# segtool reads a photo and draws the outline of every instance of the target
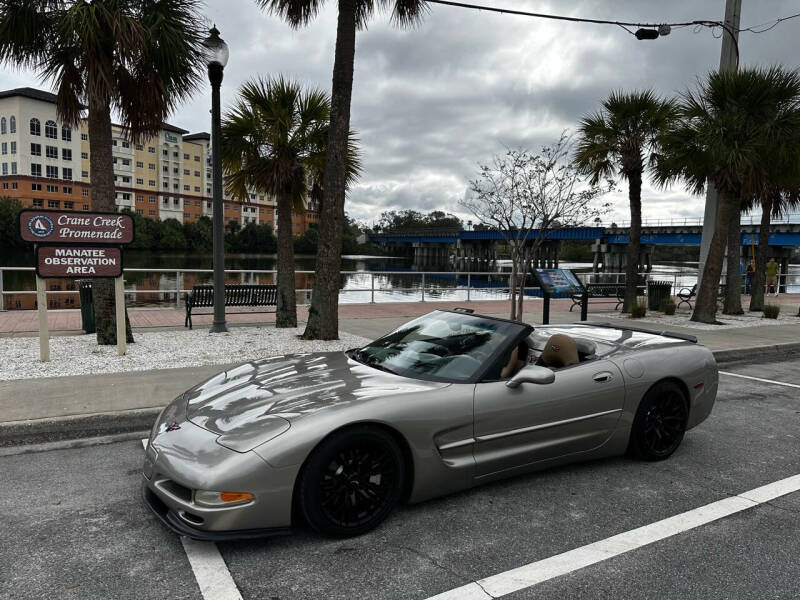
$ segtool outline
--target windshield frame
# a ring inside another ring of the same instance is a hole
[[[530,335],[535,328],[527,323],[455,310],[437,309],[424,315],[419,316],[361,347],[346,351],[348,357],[362,365],[369,367],[380,372],[386,372],[410,379],[453,384],[473,384],[481,382],[485,374],[504,352]],[[433,315],[436,313],[450,313],[462,316],[475,318],[483,320],[500,322],[520,327],[520,332],[516,335],[507,337],[492,353],[482,366],[472,377],[465,379],[457,379],[410,371],[406,372],[394,372],[362,362],[353,356],[368,346],[375,344],[385,339],[412,321]]]

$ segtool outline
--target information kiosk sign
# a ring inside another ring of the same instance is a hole
[[[565,269],[538,269],[533,269],[533,273],[542,291],[543,297],[543,324],[549,324],[549,318],[550,298],[556,294],[567,294],[571,295],[580,294],[582,297],[581,320],[585,321],[587,317],[587,306],[586,289],[578,278],[571,270]]]

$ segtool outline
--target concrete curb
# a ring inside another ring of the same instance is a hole
[[[788,358],[800,354],[800,342],[794,343],[789,343],[761,346],[737,349],[731,349],[712,351],[717,363],[725,363],[745,360],[758,361],[765,359],[772,359],[778,356],[782,356]]]
[[[0,423],[0,447],[21,446],[57,442],[65,442],[89,438],[136,432],[149,431],[163,407],[148,408],[30,420],[15,421]],[[736,349],[718,350],[713,352],[716,361],[720,364],[746,360],[755,361],[800,355],[800,342]]]
[[[0,423],[0,447],[35,444],[102,436],[139,431],[149,431],[163,407],[149,408],[90,414],[30,420],[13,421]]]

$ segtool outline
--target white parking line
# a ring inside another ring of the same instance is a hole
[[[491,600],[538,584],[600,562],[748,509],[790,493],[800,491],[800,474],[667,518],[642,527],[486,578],[432,597],[427,600]]]
[[[242,597],[229,571],[225,562],[214,543],[198,541],[182,536],[181,540],[194,575],[204,600],[242,600]],[[142,445],[146,450],[148,439],[141,439]]]
[[[719,371],[719,374],[724,375],[736,377],[751,380],[783,386],[800,389],[800,385],[796,384],[787,383],[756,377],[738,374],[729,372]]]

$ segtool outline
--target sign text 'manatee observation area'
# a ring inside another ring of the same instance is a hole
[[[20,236],[25,241],[41,244],[77,244],[84,243],[118,245],[131,243],[134,238],[134,224],[132,216],[128,214],[55,211],[22,210],[19,215]]]
[[[122,255],[120,247],[52,246],[38,246],[36,250],[36,267],[37,275],[42,278],[61,277],[119,277],[122,273]]]

